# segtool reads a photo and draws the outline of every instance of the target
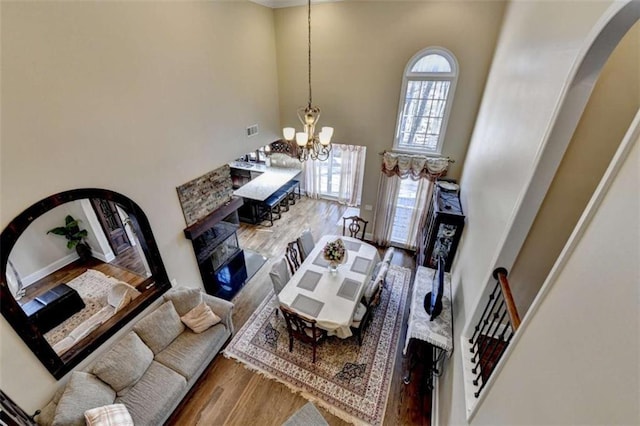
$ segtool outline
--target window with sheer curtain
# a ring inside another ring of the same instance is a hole
[[[407,64],[403,78],[394,145],[394,150],[430,154],[440,154],[448,119],[450,112],[458,74],[457,62],[452,53],[443,48],[430,47],[418,52]]]
[[[304,163],[305,175],[305,190],[308,196],[314,198],[325,198],[334,199],[341,203],[350,206],[359,206],[361,202],[362,185],[364,173],[364,166],[366,154],[366,146],[338,144],[333,143],[329,158],[325,161],[309,160]]]

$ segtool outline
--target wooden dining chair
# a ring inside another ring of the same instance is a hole
[[[364,241],[365,234],[368,221],[365,220],[358,216],[352,216],[348,217],[343,217],[343,236],[348,236],[359,239]]]
[[[284,306],[280,305],[280,309],[285,319],[289,336],[289,351],[291,352],[293,348],[293,342],[294,338],[306,343],[311,344],[313,349],[313,353],[312,362],[315,363],[316,359],[316,349],[319,342],[324,339],[327,335],[326,331],[317,327],[315,320],[304,317],[291,310]]]
[[[299,268],[301,263],[299,255],[297,240],[288,243],[285,252],[285,257],[289,266],[291,274],[292,276]]]

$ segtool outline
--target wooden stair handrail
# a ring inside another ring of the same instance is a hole
[[[521,322],[513,297],[507,277],[507,270],[504,268],[497,268],[493,273],[494,278],[498,280],[500,284],[501,290],[506,303],[507,309],[514,332],[519,328]]]

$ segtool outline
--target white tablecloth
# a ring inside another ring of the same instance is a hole
[[[352,335],[350,328],[353,315],[364,291],[364,284],[370,280],[373,269],[380,259],[377,249],[373,246],[358,239],[334,235],[326,235],[319,239],[314,248],[278,296],[280,303],[295,310],[305,316],[316,320],[319,327],[328,331],[330,335],[335,335],[341,338],[346,338]],[[322,257],[322,250],[327,242],[335,240],[342,237],[347,249],[347,261],[338,267],[337,273],[331,273]]]
[[[441,313],[432,321],[430,321],[430,315],[425,312],[424,305],[424,299],[427,293],[431,291],[433,278],[436,271],[422,266],[418,266],[415,277],[406,338],[403,354],[406,354],[407,349],[410,339],[418,339],[429,343],[445,351],[449,357],[453,350],[452,326],[451,293],[450,274],[445,272],[445,280],[443,288],[442,307]]]

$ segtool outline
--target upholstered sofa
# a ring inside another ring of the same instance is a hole
[[[196,289],[174,288],[163,296],[163,303],[135,324],[131,330],[83,371],[74,371],[65,385],[42,410],[35,420],[42,425],[85,425],[85,412],[98,407],[122,407],[113,404],[123,404],[135,426],[159,425],[166,421],[204,370],[234,332],[231,314],[233,307],[232,303],[203,293]],[[204,310],[213,319],[205,324],[196,318],[195,332],[191,329],[193,314]],[[216,325],[209,325],[219,320]]]

